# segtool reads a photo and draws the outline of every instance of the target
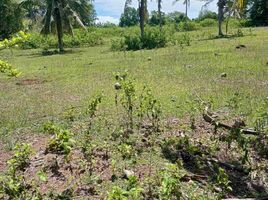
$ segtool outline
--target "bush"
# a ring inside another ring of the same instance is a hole
[[[200,29],[200,25],[198,23],[191,21],[187,21],[183,22],[180,22],[179,26],[179,30],[184,31],[192,31]]]
[[[161,32],[157,29],[151,29],[146,31],[145,32],[144,37],[142,41],[142,48],[151,49],[164,47],[166,45],[167,41],[166,33],[165,32]]]
[[[141,37],[137,34],[132,34],[124,36],[124,39],[126,50],[138,50],[142,49],[143,45],[142,46],[142,41]]]
[[[199,24],[203,27],[212,27],[217,26],[217,23],[215,19],[205,19],[201,21],[200,22]]]
[[[139,34],[140,33],[133,33],[125,35],[123,39],[116,39],[112,40],[112,44],[111,49],[114,50],[131,50],[150,49],[159,48],[163,47],[167,44],[168,40],[166,34],[167,33],[161,32],[156,28],[146,29],[143,39]]]
[[[77,47],[85,47],[94,46],[98,45],[103,44],[103,41],[101,33],[97,33],[96,31],[87,31],[81,30],[77,29],[79,30],[75,30],[75,34],[74,36],[68,35],[64,35],[63,39],[64,45],[64,46],[68,48]],[[39,34],[31,34],[29,38],[22,44],[19,46],[23,49],[32,49],[41,48],[46,49],[53,48],[57,48],[58,44],[58,40],[57,40],[56,36],[53,35],[43,36]]]

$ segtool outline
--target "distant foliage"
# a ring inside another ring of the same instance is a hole
[[[112,45],[111,49],[114,50],[131,50],[150,49],[159,48],[164,47],[167,43],[168,41],[167,36],[165,32],[159,32],[159,30],[155,28],[150,28],[145,31],[144,38],[141,38],[139,34],[138,33],[134,33],[125,35],[123,39],[117,39],[112,41]]]
[[[200,26],[205,27],[216,27],[217,25],[217,21],[215,19],[211,19],[207,18],[208,19],[205,19],[199,22]]]
[[[179,25],[179,30],[182,31],[193,31],[198,30],[200,29],[200,25],[196,22],[192,21],[184,21],[186,22],[181,22]]]
[[[207,19],[212,19],[217,20],[217,13],[207,10],[201,10],[197,19],[197,20],[201,21]]]
[[[250,17],[252,25],[259,26],[267,26],[268,24],[268,1],[266,0],[251,0],[248,2],[252,3],[252,6],[251,6],[249,11],[250,15]]]
[[[149,19],[149,23],[151,26],[155,26],[160,24],[160,22],[159,13],[156,11],[152,11]],[[167,21],[167,18],[164,12],[161,12],[162,20],[162,25],[165,25]]]
[[[22,19],[22,11],[19,7],[17,1],[13,0],[1,0],[0,3],[0,40],[6,38],[8,38],[13,34],[17,32],[23,28]]]
[[[126,27],[138,25],[139,21],[139,14],[137,9],[131,7],[127,7],[122,15],[121,14],[119,26],[122,27]]]
[[[185,14],[177,11],[171,13],[168,13],[166,16],[167,23],[180,23],[180,22],[188,20],[188,19]]]
[[[63,38],[63,42],[65,47],[69,48],[76,47],[83,47],[94,46],[98,45],[103,44],[103,41],[102,36],[100,33],[93,31],[89,31],[87,32],[83,30],[77,29],[79,30],[75,30],[75,36],[73,37],[69,35],[65,35]],[[57,44],[58,45],[56,36],[46,36],[46,37],[39,34],[33,34],[27,39],[28,40],[19,46],[23,49],[32,49],[41,48],[46,49],[53,48],[57,48]]]

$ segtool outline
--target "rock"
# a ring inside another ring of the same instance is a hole
[[[236,49],[240,49],[245,48],[247,47],[244,45],[238,45],[237,44]]]
[[[120,90],[121,88],[121,84],[117,82],[117,84],[116,82],[114,86],[116,90]]]
[[[221,76],[221,78],[223,78],[227,77],[227,74],[226,73],[222,73]]]
[[[127,179],[130,177],[135,175],[135,173],[131,170],[126,170],[125,168],[124,173],[124,178],[128,178]]]
[[[153,59],[150,57],[148,57],[148,61],[151,61]]]

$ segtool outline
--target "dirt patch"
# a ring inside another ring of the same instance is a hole
[[[40,79],[39,79],[35,78],[37,79],[25,79],[21,80],[15,84],[18,85],[24,86],[31,85],[35,85],[42,84],[48,81]]]
[[[0,173],[4,172],[6,169],[7,164],[6,163],[7,160],[10,159],[11,155],[11,152],[7,152],[4,148],[3,142],[2,144],[0,141]]]

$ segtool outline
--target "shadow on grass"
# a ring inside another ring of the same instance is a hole
[[[75,54],[79,54],[84,51],[80,49],[75,49],[75,48],[73,49],[69,49],[62,51],[64,52],[60,52],[57,50],[47,50],[37,51],[33,53],[28,54],[28,56],[33,58],[36,57],[34,58],[41,57],[47,57],[57,55],[66,55]],[[23,56],[25,55],[20,55]]]

